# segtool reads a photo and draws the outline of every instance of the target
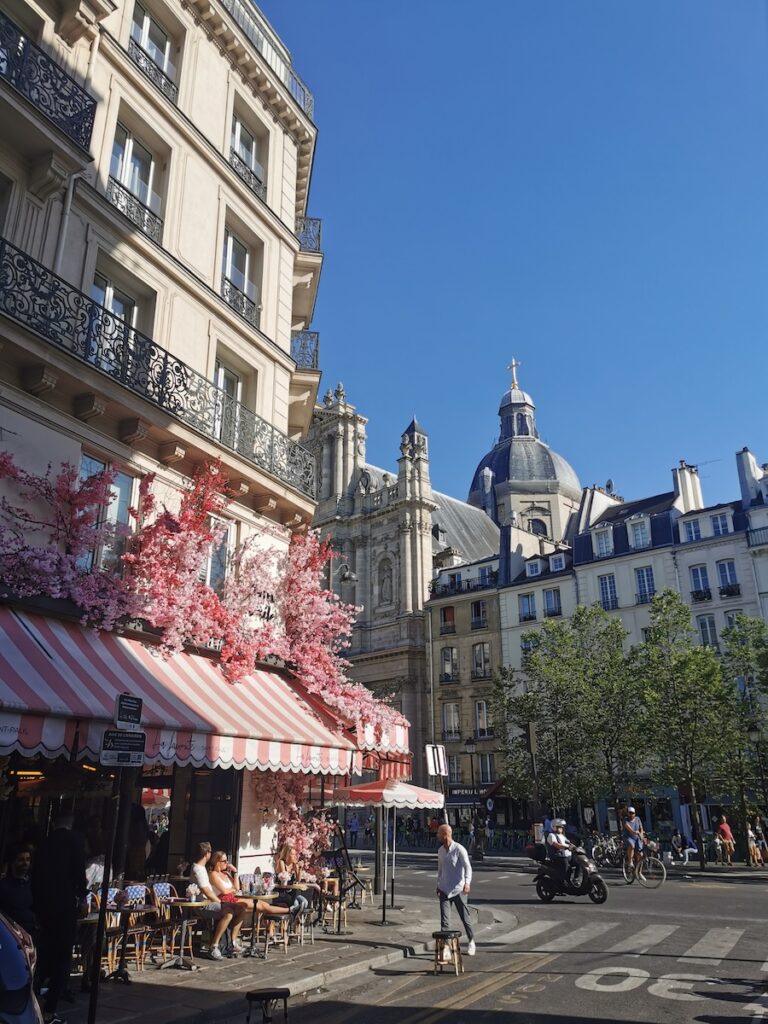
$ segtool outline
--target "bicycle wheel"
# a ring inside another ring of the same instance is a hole
[[[627,884],[631,884],[635,881],[634,865],[628,866],[626,859],[622,859],[622,872],[624,879]]]
[[[638,876],[639,880],[644,887],[649,888],[657,888],[663,883],[666,878],[666,869],[662,861],[658,858],[654,856],[650,856],[643,859]]]

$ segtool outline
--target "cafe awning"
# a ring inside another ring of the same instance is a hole
[[[86,629],[78,624],[4,607],[0,609],[0,756],[16,751],[26,755],[87,757],[98,760],[104,729],[111,726],[117,694],[127,692],[142,698],[147,763],[241,768],[344,775],[360,771],[361,756],[353,742],[342,734],[342,726],[330,711],[307,702],[287,672],[259,669],[235,684],[228,682],[214,658],[184,652],[163,660],[156,646],[132,637]]]

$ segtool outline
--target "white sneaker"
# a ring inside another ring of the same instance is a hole
[[[467,949],[467,955],[472,956],[476,955],[476,945],[474,940],[470,940]]]
[[[452,959],[452,955],[450,947],[448,945],[444,945],[441,958],[443,962],[450,962]]]
[[[218,945],[212,945],[209,951],[209,955],[212,960],[223,960],[223,955],[221,950]]]

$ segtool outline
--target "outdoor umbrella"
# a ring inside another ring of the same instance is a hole
[[[386,779],[354,785],[337,790],[333,798],[337,804],[347,806],[356,805],[360,806],[369,805],[384,807],[384,840],[385,844],[384,865],[384,878],[382,902],[382,923],[386,923],[387,858],[389,852],[388,835],[388,817],[390,808],[393,814],[393,834],[391,869],[391,900],[394,907],[395,870],[396,862],[396,815],[398,809],[440,809],[444,807],[444,795],[439,792],[415,786],[396,779]]]

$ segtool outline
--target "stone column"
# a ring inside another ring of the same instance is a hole
[[[412,566],[411,537],[413,526],[407,513],[406,518],[400,525],[401,599],[401,614],[410,614],[413,610]]]
[[[341,499],[343,491],[344,446],[344,433],[343,428],[340,424],[336,429],[334,437],[334,496],[337,501]]]
[[[322,487],[321,498],[324,499],[330,498],[332,493],[332,452],[333,438],[327,435],[322,438]]]

